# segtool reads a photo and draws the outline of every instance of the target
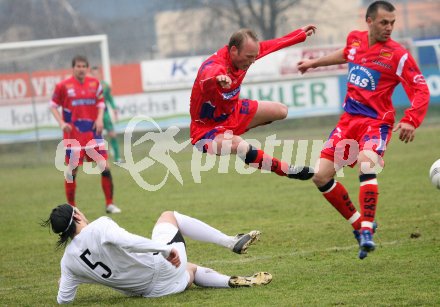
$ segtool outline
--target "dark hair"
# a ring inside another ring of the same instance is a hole
[[[97,66],[93,66],[92,65],[91,70],[99,70],[99,67]]]
[[[253,30],[244,28],[245,29],[241,29],[236,32],[231,36],[229,42],[228,47],[229,51],[233,45],[234,46],[240,51],[244,41],[249,38],[250,38],[256,42],[258,42],[258,38],[256,33]]]
[[[48,219],[44,221],[42,221],[41,226],[46,227],[50,226],[53,232],[59,235],[59,239],[57,243],[57,248],[62,246],[66,246],[69,238],[72,238],[76,231],[76,224],[73,217],[75,210],[71,205],[67,204],[62,204],[53,209]]]
[[[367,20],[369,16],[371,19],[375,19],[377,13],[379,9],[380,8],[381,8],[388,12],[392,12],[395,11],[395,7],[390,3],[386,1],[376,1],[372,3],[371,3],[367,9],[366,15],[365,18]]]
[[[77,61],[78,62],[82,62],[86,63],[87,68],[89,65],[89,63],[87,57],[80,55],[76,55],[72,60],[72,68],[75,67]]]

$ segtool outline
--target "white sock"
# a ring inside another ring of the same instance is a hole
[[[183,236],[186,236],[192,239],[200,241],[212,243],[232,249],[236,241],[235,237],[227,235],[207,224],[197,219],[181,214],[174,210],[174,215],[177,221],[178,227]]]
[[[227,276],[219,273],[209,268],[201,267],[202,266],[197,266],[197,270],[195,274],[194,283],[198,286],[204,287],[223,288],[229,288],[229,282],[230,276]]]

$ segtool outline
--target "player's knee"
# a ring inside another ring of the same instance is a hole
[[[240,136],[232,135],[232,137],[223,138],[214,140],[212,143],[212,149],[213,153],[220,156],[224,155],[235,154],[237,153],[238,148],[243,141],[243,140]]]
[[[188,262],[187,264],[186,271],[188,272],[189,276],[189,280],[187,286],[188,289],[194,281],[196,272],[197,270],[197,266],[194,264]]]
[[[318,187],[321,187],[328,183],[332,178],[332,177],[325,176],[321,174],[318,172],[317,174],[316,172],[312,178],[313,183]]]
[[[266,122],[271,122],[275,120],[279,120],[284,119],[287,117],[288,111],[288,107],[285,105],[281,103],[277,102],[272,102],[269,109],[267,111],[266,117],[267,115]]]
[[[197,270],[197,265],[196,265],[192,263],[188,262],[187,265],[187,270],[193,272],[191,273],[195,274]]]
[[[174,212],[172,211],[164,211],[163,213],[162,211],[160,218],[163,219],[175,219]]]
[[[173,211],[166,211],[162,212],[158,220],[157,219],[157,223],[170,223],[177,226],[178,224],[175,216]]]

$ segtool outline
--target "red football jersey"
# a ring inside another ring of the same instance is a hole
[[[411,103],[411,107],[405,110],[405,114],[401,121],[412,125],[417,128],[422,123],[427,111],[430,97],[429,90],[423,76],[414,59],[404,47],[391,39],[384,42],[378,42],[369,47],[368,32],[354,31],[348,35],[344,51],[344,55],[349,65],[347,84],[348,88],[343,107],[346,112],[353,115],[360,115],[383,120],[391,124],[395,122],[395,110],[392,104],[391,96],[396,86],[401,82]]]
[[[193,85],[190,102],[190,111],[192,122],[196,122],[200,124],[212,125],[224,121],[235,110],[239,97],[242,82],[246,74],[247,70],[236,69],[232,64],[227,45],[206,60],[204,62],[199,69],[197,77]],[[303,30],[299,29],[280,38],[259,42],[259,52],[257,59],[261,58],[268,54],[283,48],[302,42],[306,39],[306,34]],[[215,77],[219,75],[227,75],[233,80],[230,89],[223,89],[217,83]]]
[[[102,136],[97,134],[93,127],[98,115],[98,108],[105,108],[104,98],[103,98],[101,85],[98,79],[88,76],[86,76],[82,84],[73,76],[57,84],[53,94],[51,102],[53,106],[61,106],[63,113],[63,120],[72,126],[72,132],[64,134],[64,139],[76,139],[83,148],[92,140],[102,140]]]

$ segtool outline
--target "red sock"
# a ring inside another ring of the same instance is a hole
[[[345,219],[351,223],[352,227],[356,230],[361,228],[360,221],[361,221],[360,216],[361,216],[352,203],[348,194],[344,186],[340,183],[333,179],[325,185],[319,188],[323,195],[327,200]]]
[[[361,212],[362,220],[361,230],[372,230],[373,226],[373,222],[375,218],[376,207],[378,199],[378,187],[377,180],[375,175],[361,175],[360,178],[361,182],[359,196],[359,200]]]
[[[76,181],[74,180],[70,181],[72,182],[67,182],[65,179],[65,192],[68,204],[69,204],[72,206],[76,206],[75,203],[75,197],[76,185]]]
[[[263,150],[254,148],[255,147],[250,146],[248,153],[246,154],[245,163],[251,166],[256,167],[259,169],[268,170],[275,173],[280,176],[286,176],[286,173],[289,167],[289,164],[276,158],[272,157],[269,155],[265,154]]]
[[[103,191],[105,196],[106,204],[107,206],[113,203],[113,185],[112,178],[111,174],[109,170],[104,170],[101,175],[101,183]]]

